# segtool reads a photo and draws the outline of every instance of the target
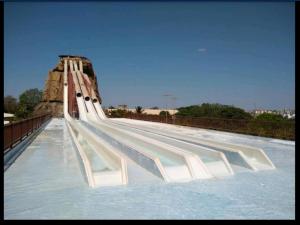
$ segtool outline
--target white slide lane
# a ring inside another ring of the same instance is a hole
[[[121,124],[119,124],[115,123],[115,125],[119,127],[120,129],[129,131],[133,131],[144,136],[159,140],[160,141],[169,144],[173,146],[177,146],[183,149],[185,149],[198,155],[209,170],[211,174],[212,174],[217,177],[225,176],[234,174],[233,170],[226,157],[223,152],[218,151],[208,148],[179,140],[165,136],[145,131]]]
[[[226,143],[198,137],[193,137],[176,133],[171,131],[172,125],[169,125],[170,129],[166,130],[155,129],[154,127],[150,127],[150,124],[154,126],[157,125],[153,122],[139,121],[132,120],[120,121],[114,121],[114,122],[121,125],[125,125],[133,128],[160,135],[187,142],[215,149],[224,153],[228,159],[230,163],[246,167],[251,169],[255,171],[272,169],[276,168],[272,162],[264,152],[262,149],[248,146],[239,144],[240,145],[234,144]],[[149,124],[149,126],[146,125]]]
[[[86,121],[87,121],[86,112],[84,101],[83,96],[82,98],[82,93],[80,89],[78,79],[75,73],[72,60],[69,61],[70,69],[70,70],[75,87],[76,93],[76,99],[78,107],[79,112],[79,116],[81,120]],[[67,73],[66,71],[65,73]]]
[[[104,140],[95,135],[95,134],[76,122],[68,113],[68,85],[66,82],[64,85],[64,114],[69,131],[77,148],[82,161],[89,186],[94,187],[101,186],[124,185],[128,183],[127,166],[126,160],[108,143]],[[68,70],[68,66],[67,60],[65,60],[64,71],[64,81],[67,81]],[[72,71],[74,63],[70,62],[70,68],[73,78],[76,78],[76,74]],[[82,96],[78,97],[77,95],[76,99],[78,104],[84,104],[82,100],[83,98]],[[81,105],[81,111],[84,117],[86,115],[84,106]]]

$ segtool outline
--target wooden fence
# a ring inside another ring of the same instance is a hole
[[[27,136],[36,130],[40,127],[51,118],[51,114],[47,114],[43,115],[37,116],[31,118],[19,121],[14,122],[4,125],[4,151],[7,149],[11,148],[16,144],[22,140],[23,140],[23,138]]]
[[[126,118],[165,123],[186,126],[217,130],[224,131],[261,136],[275,138],[291,140],[295,140],[295,121],[280,121],[276,122],[255,120],[256,119],[248,120],[226,119],[219,118],[195,117],[173,116],[167,115],[169,116],[150,115],[133,113],[124,114],[125,119]]]

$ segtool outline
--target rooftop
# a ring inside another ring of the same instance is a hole
[[[69,55],[59,55],[59,56],[61,59],[66,58],[79,58],[85,60],[89,60],[89,59],[83,56]]]

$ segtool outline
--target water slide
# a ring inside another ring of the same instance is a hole
[[[75,91],[76,99],[79,111],[79,116],[81,120],[86,121],[87,121],[86,115],[85,111],[86,112],[84,101],[84,100],[82,97],[82,92],[79,85],[78,79],[77,77],[74,69],[72,60],[71,59],[69,63],[70,69],[70,74],[72,77],[75,88]],[[68,74],[66,70],[65,69],[64,75],[67,76],[66,74]],[[67,100],[66,103],[64,100],[64,104],[67,104]],[[66,65],[65,63],[65,68],[67,68]],[[67,79],[66,77],[65,79]],[[66,90],[68,90],[67,88]]]
[[[80,69],[78,71],[76,61],[75,64],[75,70],[79,79],[80,79],[80,84],[83,88],[83,89],[87,90],[88,94],[91,98],[91,103],[88,103],[89,106],[87,107],[89,108],[93,111],[92,120],[93,120],[97,119],[94,117],[98,117],[102,120],[107,119],[107,118],[104,112],[93,88],[89,78],[88,75],[83,73],[82,65],[82,61],[79,61],[79,65]]]
[[[74,74],[78,75],[79,85],[83,93],[84,101],[77,101],[80,114],[85,114],[87,120],[80,121],[80,124],[86,127],[87,129],[92,130],[99,135],[99,133],[112,141],[110,143],[118,142],[121,145],[128,147],[123,149],[123,153],[129,156],[140,165],[156,175],[161,176],[166,182],[177,181],[186,181],[194,179],[204,179],[213,177],[206,166],[198,155],[172,145],[161,142],[155,139],[146,137],[137,133],[123,130],[104,120],[102,118],[92,106],[87,90],[91,90],[91,87],[87,88],[82,75],[78,69],[76,63],[72,62],[74,66]],[[101,107],[98,100],[94,103]],[[142,163],[146,161],[149,163]]]
[[[135,161],[141,162],[141,159],[144,163],[147,160],[148,164],[141,163],[139,164],[151,172],[155,171],[154,174],[162,177],[166,181],[182,181],[200,178],[210,178],[211,176],[207,171],[207,170],[198,157],[187,152],[183,153],[181,150],[177,151],[170,148],[162,147],[163,143],[159,143],[154,146],[151,140],[146,143],[143,137],[136,137],[136,134],[130,134],[118,131],[118,130],[105,125],[99,117],[96,112],[89,103],[91,102],[84,83],[80,78],[81,74],[78,73],[78,69],[75,62],[70,61],[71,69],[71,73],[75,84],[76,96],[80,117],[80,121],[73,123],[81,127],[85,127],[86,131],[92,131],[90,125],[95,126],[100,130],[106,132],[108,137],[112,137],[116,140],[121,140],[122,144],[126,141],[125,145],[134,150],[134,154],[128,152],[128,147],[126,152],[122,153],[133,155]],[[79,95],[79,92],[84,94]],[[75,81],[77,77],[78,81]],[[106,141],[103,138],[102,141]],[[147,153],[145,149],[149,151]],[[150,169],[154,167],[156,169]]]
[[[160,177],[168,182],[179,181],[187,181],[197,179],[203,179],[226,176],[234,173],[229,163],[247,167],[254,170],[274,169],[275,167],[262,149],[239,145],[224,143],[206,139],[187,136],[176,133],[169,130],[161,130],[134,122],[124,122],[107,119],[103,111],[100,103],[93,89],[88,75],[83,72],[82,61],[79,61],[79,69],[76,61],[69,60],[70,70],[69,74],[72,78],[74,83],[76,94],[76,100],[79,112],[79,120],[74,120],[67,114],[68,126],[78,148],[81,152],[83,161],[88,161],[95,166],[107,163],[119,165],[122,176],[125,177],[126,172],[124,156],[131,159],[142,167],[156,176]],[[93,160],[92,152],[96,152],[102,160],[97,162]],[[68,64],[65,60],[65,75],[67,77]],[[93,176],[93,170],[89,169],[90,165],[86,169]],[[67,78],[65,77],[64,82],[67,91]],[[120,160],[111,160],[112,155]],[[63,106],[67,113],[67,103]],[[84,154],[91,158],[86,160]],[[101,179],[97,175],[93,177]],[[96,149],[106,149],[102,151]],[[111,172],[109,176],[113,176]]]
[[[151,167],[157,167],[164,180],[168,182],[175,181],[186,181],[194,179],[204,179],[212,177],[208,169],[200,158],[195,154],[175,146],[170,145],[157,140],[140,135],[136,133],[119,129],[116,128],[107,124],[96,122],[98,123],[84,123],[89,129],[102,134],[111,138],[116,142],[127,147],[124,153],[128,155],[133,156],[133,160],[140,164],[144,168],[152,172]],[[151,165],[142,163],[141,158],[147,158],[152,161]]]
[[[97,113],[101,120],[103,120],[107,119],[107,118],[98,99],[93,88],[92,89],[92,85],[89,78],[87,74],[84,74],[82,71],[82,75],[84,79],[89,86],[90,87],[89,90],[92,98],[92,102]]]
[[[90,187],[121,185],[128,184],[127,168],[126,161],[109,143],[95,135],[95,134],[87,129],[71,117],[68,112],[68,81],[67,77],[68,73],[68,64],[65,59],[64,68],[64,114],[67,126],[80,155],[88,183]],[[75,86],[77,104],[78,102],[79,111],[83,112],[79,119],[86,122],[85,106],[79,104],[84,104],[83,95],[78,83],[76,85],[76,73],[75,75],[72,62],[70,62],[70,75],[72,76]]]
[[[116,124],[116,126],[123,130],[130,131],[137,133],[146,137],[152,138],[170,145],[180,147],[181,149],[185,149],[199,156],[208,169],[211,174],[216,177],[220,177],[234,174],[233,170],[226,157],[223,152],[217,151],[210,148],[205,147],[190,143],[158,134],[145,131],[121,124]]]
[[[273,169],[275,169],[275,166],[262,149],[239,144],[239,145],[236,144],[226,143],[209,139],[206,139],[198,137],[193,137],[185,135],[181,135],[177,133],[170,131],[166,132],[165,130],[155,129],[154,127],[146,126],[147,122],[139,123],[134,121],[126,120],[128,122],[115,121],[113,122],[121,125],[129,127],[152,134],[156,134],[165,137],[171,138],[175,140],[180,140],[185,142],[207,147],[212,148],[216,150],[225,154],[230,163],[241,166],[246,167],[255,171]]]
[[[73,61],[73,65],[74,69],[73,76],[77,77],[78,81],[78,85],[82,93],[83,97],[81,100],[78,104],[78,106],[81,106],[79,110],[80,114],[84,114],[86,118],[90,118],[89,119],[94,121],[98,119],[98,114],[95,109],[93,104],[91,98],[80,71],[78,70],[77,63],[76,61]],[[86,121],[88,120],[83,120]]]

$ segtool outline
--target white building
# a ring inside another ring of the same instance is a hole
[[[257,109],[251,112],[253,113],[251,114],[255,114],[253,115],[257,116],[263,113],[268,113],[282,115],[284,117],[285,117],[289,119],[295,118],[295,111],[293,110],[267,110],[261,109]]]
[[[10,121],[6,120],[5,119],[6,118],[13,118],[14,116],[14,114],[4,113],[4,120],[4,125],[10,123]]]
[[[177,113],[179,111],[175,109],[149,109],[145,108],[147,109],[142,109],[142,113],[144,114],[151,115],[159,115],[161,111],[168,111],[170,115],[173,115]],[[135,113],[136,111],[135,107],[134,109],[132,109],[128,108],[124,110],[129,111]],[[118,109],[107,109],[108,111],[109,112],[117,110]]]

